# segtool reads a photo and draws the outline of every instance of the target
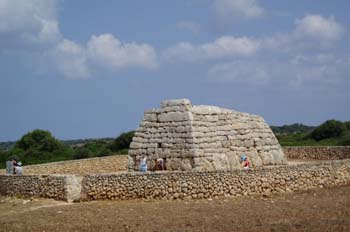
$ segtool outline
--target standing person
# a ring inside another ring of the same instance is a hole
[[[143,172],[147,172],[147,159],[145,155],[142,155],[140,161],[140,171]]]
[[[159,170],[164,171],[165,170],[164,165],[164,159],[163,158],[159,158],[157,159],[156,160],[156,170]]]
[[[12,167],[13,165],[12,173],[13,175],[17,175],[16,174],[17,160],[13,158],[12,161]]]
[[[16,168],[15,166],[16,171],[16,175],[21,176],[23,173],[22,167],[22,163],[20,162],[18,162]]]
[[[6,173],[7,175],[11,175],[13,172],[13,164],[12,160],[8,160],[7,162],[6,160]]]

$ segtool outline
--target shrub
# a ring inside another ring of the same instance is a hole
[[[107,156],[111,155],[111,150],[105,147],[105,148],[102,149],[95,154],[99,157]]]
[[[91,157],[91,151],[88,149],[84,147],[80,147],[76,149],[73,156],[74,159],[82,159]]]
[[[347,129],[344,123],[334,120],[328,120],[322,124],[314,130],[312,131],[311,136],[311,137],[317,141],[328,138],[337,137],[338,137],[346,133]]]
[[[348,130],[350,130],[350,121],[348,121],[344,122],[344,123]]]
[[[123,133],[119,136],[111,143],[109,147],[112,151],[116,152],[123,149],[128,149],[129,147],[135,132],[134,131],[131,131]]]

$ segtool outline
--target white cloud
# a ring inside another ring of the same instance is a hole
[[[217,19],[219,24],[227,24],[233,21],[243,19],[255,19],[260,18],[264,15],[265,11],[263,7],[262,8],[257,0],[214,0],[214,4],[213,5],[215,13]]]
[[[27,61],[32,64],[39,63],[41,70],[37,70],[39,74],[48,71],[47,67],[57,71],[67,78],[85,78],[90,76],[93,70],[98,70],[102,68],[107,68],[113,70],[132,67],[153,68],[157,67],[157,54],[153,47],[147,44],[141,44],[133,42],[129,43],[123,43],[117,38],[110,34],[104,34],[97,36],[93,35],[86,45],[77,43],[67,39],[61,34],[57,17],[57,0],[0,0],[0,56],[2,52],[18,52],[19,55],[25,53],[34,55],[39,62]],[[26,57],[31,57],[31,55],[26,55]]]
[[[208,72],[209,79],[215,81],[233,82],[237,82],[254,85],[263,85],[269,82],[270,78],[269,72],[265,65],[258,62],[245,61],[237,60],[238,61],[229,62],[218,64],[210,68]]]
[[[289,60],[279,59],[275,59],[271,57],[266,57],[263,59],[252,59],[238,60],[230,62],[225,62],[214,65],[208,71],[208,77],[210,81],[228,82],[248,84],[252,86],[264,86],[273,85],[277,88],[291,87],[298,88],[305,86],[320,87],[330,88],[328,87],[343,85],[350,82],[348,75],[350,71],[350,57],[339,57],[333,54],[316,54],[314,55],[298,55]]]
[[[90,76],[90,71],[87,62],[86,50],[81,45],[69,40],[65,39],[56,46],[56,47],[51,53],[53,59],[55,63],[54,67],[67,78],[76,79],[81,78],[85,78]]]
[[[201,27],[198,23],[191,21],[180,21],[178,22],[177,22],[176,26],[178,30],[192,32],[190,33],[196,34],[200,32]]]
[[[219,38],[212,42],[199,45],[194,45],[190,43],[183,42],[176,45],[165,50],[163,54],[166,59],[172,61],[180,60],[185,61],[194,61],[212,59],[219,59],[228,57],[245,56],[249,56],[255,54],[259,48],[259,42],[253,39],[245,37],[240,37],[224,36]]]
[[[104,34],[97,36],[93,35],[87,44],[87,51],[89,59],[98,64],[109,68],[118,69],[132,66],[134,67],[155,68],[157,67],[157,56],[155,51],[153,47],[147,44],[139,44],[134,42],[130,43],[123,43],[117,38],[110,34]]]
[[[327,49],[335,46],[336,42],[342,38],[345,31],[344,27],[335,20],[334,17],[329,17],[327,18],[320,15],[315,14],[313,15],[307,15],[300,19],[296,19],[295,24],[295,29],[291,33],[278,35],[274,36],[268,37],[261,39],[264,47],[269,49],[289,52],[290,51],[303,50],[311,48],[316,49]]]
[[[61,35],[58,28],[58,24],[56,14],[57,7],[56,4],[56,0],[0,0],[0,39],[1,41],[0,50],[14,48],[21,46],[33,46],[56,42],[60,39]]]
[[[301,19],[297,19],[295,23],[296,24],[296,28],[294,32],[294,37],[303,39],[306,38],[316,39],[324,41],[331,42],[336,41],[340,39],[344,33],[344,28],[339,24],[335,21],[334,17],[325,18],[320,15],[314,15],[307,15]]]

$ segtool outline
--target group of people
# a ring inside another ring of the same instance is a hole
[[[162,171],[166,170],[165,161],[166,160],[162,158],[158,158],[155,160],[155,164],[153,168],[153,171]],[[148,168],[147,167],[147,158],[145,155],[141,155],[141,156],[139,159],[139,165],[140,163],[139,170],[142,172],[147,172]],[[247,156],[243,153],[241,157],[241,164],[243,169],[245,170],[249,170],[251,166],[251,164]]]
[[[6,173],[9,175],[17,175],[19,176],[23,174],[22,165],[22,163],[13,158],[13,159],[7,161],[6,164]]]
[[[157,158],[155,161],[154,168],[153,166],[153,171],[162,171],[166,170],[165,161],[165,159],[161,158]],[[147,157],[145,155],[141,155],[139,163],[140,163],[139,171],[140,170],[142,172],[147,172]]]

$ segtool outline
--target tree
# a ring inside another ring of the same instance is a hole
[[[52,152],[63,147],[63,144],[51,135],[52,134],[48,131],[37,129],[33,131],[26,134],[16,143],[15,148],[19,148],[25,151],[31,150],[29,151],[35,152],[39,151],[40,152]]]
[[[123,149],[128,149],[129,147],[135,132],[134,131],[131,131],[123,133],[119,136],[110,144],[109,148],[114,152],[119,151]]]
[[[347,129],[344,123],[341,122],[336,120],[328,120],[322,124],[312,131],[311,136],[311,137],[317,141],[328,138],[338,137],[346,133],[347,131]]]

